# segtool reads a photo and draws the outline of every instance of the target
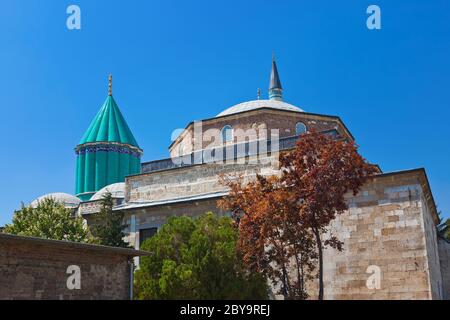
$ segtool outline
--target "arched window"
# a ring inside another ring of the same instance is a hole
[[[233,140],[233,130],[231,126],[230,125],[225,125],[221,131],[222,137],[222,142],[224,143],[229,142]]]
[[[306,133],[307,131],[306,125],[302,122],[298,122],[296,125],[295,129],[296,135],[300,135]]]

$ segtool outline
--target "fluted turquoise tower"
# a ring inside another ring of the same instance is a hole
[[[75,150],[77,155],[76,174],[76,195],[83,201],[87,201],[98,191],[104,187],[111,184],[125,181],[125,176],[140,173],[141,163],[140,159],[143,153],[136,141],[112,95],[112,76],[109,77],[109,95],[98,113],[94,119]]]

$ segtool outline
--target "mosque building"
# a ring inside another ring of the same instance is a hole
[[[170,216],[188,215],[193,217],[211,211],[221,215],[226,214],[217,208],[217,201],[228,194],[228,189],[219,182],[219,175],[241,175],[246,179],[252,179],[258,174],[268,176],[278,174],[278,152],[293,149],[298,136],[312,129],[339,139],[355,140],[350,131],[338,116],[307,112],[283,99],[283,89],[275,59],[273,59],[268,98],[262,100],[260,90],[256,100],[244,102],[231,107],[214,117],[189,123],[178,137],[169,145],[169,158],[141,163],[143,153],[125,120],[112,94],[112,81],[111,77],[108,97],[76,147],[76,188],[74,196],[66,194],[49,194],[34,201],[32,205],[47,197],[52,197],[73,209],[90,224],[94,222],[103,196],[110,191],[114,199],[115,209],[125,212],[126,240],[138,250],[145,239],[154,235]],[[450,244],[440,237],[436,228],[440,221],[425,170],[420,168],[394,172],[379,172],[365,184],[357,196],[347,195],[349,209],[332,223],[331,231],[344,242],[344,249],[341,253],[328,248],[324,253],[325,299],[450,299]],[[370,270],[378,270],[381,276],[380,285],[375,288],[369,285]]]

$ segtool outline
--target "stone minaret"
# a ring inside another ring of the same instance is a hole
[[[94,119],[75,150],[77,155],[76,174],[76,195],[83,201],[87,201],[98,191],[104,187],[111,184],[125,181],[125,176],[140,173],[141,168],[141,164],[140,160],[143,153],[136,141],[112,95],[112,77],[110,74],[109,81],[109,95],[98,113]]]

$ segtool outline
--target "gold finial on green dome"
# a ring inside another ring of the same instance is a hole
[[[109,96],[112,96],[112,74],[109,74]]]

